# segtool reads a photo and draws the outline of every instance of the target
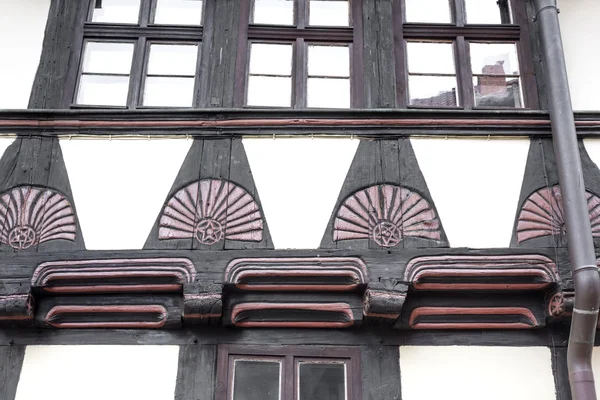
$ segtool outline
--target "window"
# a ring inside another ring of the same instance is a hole
[[[92,0],[87,22],[84,26],[84,42],[73,106],[92,107],[96,106],[124,108],[157,107],[193,107],[196,103],[199,71],[200,45],[203,31],[202,24],[204,1],[200,0]]]
[[[395,34],[399,41],[396,47],[398,102],[400,107],[445,108],[537,108],[537,93],[533,75],[533,67],[525,6],[523,0],[394,0],[395,19],[403,22],[395,27]]]
[[[223,345],[219,347],[218,385],[217,400],[353,400],[361,398],[360,387],[361,378],[359,374],[360,366],[359,352],[357,348],[337,347],[333,348],[301,347],[280,347],[234,346]]]
[[[339,108],[360,107],[362,99],[362,55],[361,22],[362,14],[360,0],[243,0],[242,5],[242,20],[250,23],[243,28],[238,51],[236,78],[236,107]]]

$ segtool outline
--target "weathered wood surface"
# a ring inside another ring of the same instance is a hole
[[[214,400],[216,380],[216,367],[217,349],[216,345],[197,345],[193,344],[180,346],[177,378],[175,394],[175,400]]]
[[[16,187],[27,187],[31,186],[50,189],[64,195],[75,214],[75,241],[70,241],[61,239],[44,242],[39,244],[35,243],[26,249],[20,250],[25,252],[50,251],[81,250],[85,249],[83,236],[76,215],[76,209],[64,161],[58,139],[54,138],[43,138],[37,137],[29,138],[19,137],[8,147],[0,159],[0,195]],[[13,248],[3,243],[0,247],[0,252],[14,252]],[[18,212],[24,213],[25,208],[19,208]]]
[[[572,400],[570,385],[569,382],[567,362],[567,347],[555,347],[553,344],[550,348],[552,356],[552,368],[555,382],[556,394],[556,400]]]
[[[397,346],[361,346],[361,358],[362,386],[363,390],[362,399],[367,400],[401,400],[401,387],[399,357],[399,350]]]
[[[16,395],[17,388],[25,352],[25,346],[0,345],[0,398],[4,400],[14,400]]]
[[[45,32],[40,61],[32,88],[29,104],[29,109],[66,109],[70,105],[75,88],[79,58],[83,40],[83,25],[88,9],[89,1],[78,1],[74,3],[69,0],[51,0],[49,14]]]
[[[334,233],[335,220],[343,203],[359,190],[383,184],[397,186],[407,189],[424,198],[434,211],[438,221],[440,236],[439,241],[420,237],[411,237],[404,235],[398,243],[390,248],[447,247],[448,243],[439,215],[435,209],[434,199],[432,199],[423,175],[420,169],[409,139],[393,140],[361,141],[349,170],[321,242],[320,248],[357,249],[383,249],[374,239],[371,233],[368,239],[335,240]],[[401,233],[404,229],[404,221],[400,224],[394,224]],[[384,208],[386,204],[373,204],[375,208],[379,207]]]

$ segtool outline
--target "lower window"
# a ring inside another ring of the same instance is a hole
[[[217,400],[354,400],[359,398],[360,389],[359,360],[359,352],[357,348],[341,347],[284,347],[238,346],[223,345],[219,347],[218,387]]]

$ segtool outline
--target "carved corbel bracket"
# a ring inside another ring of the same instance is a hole
[[[28,325],[33,322],[34,306],[34,297],[29,293],[25,294],[16,294],[0,296],[0,324],[12,326],[21,325]]]
[[[223,307],[223,285],[211,283],[200,283],[187,286],[184,289],[184,301],[183,318],[184,324],[195,325],[201,325],[219,323],[222,315]]]
[[[380,324],[393,325],[400,316],[406,299],[408,286],[404,284],[399,284],[395,279],[380,279],[380,281],[369,283],[363,297],[363,311],[366,322]]]

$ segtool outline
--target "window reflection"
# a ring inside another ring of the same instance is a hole
[[[452,23],[450,4],[449,0],[405,0],[406,18],[406,22],[413,23]]]
[[[309,25],[334,26],[349,26],[349,5],[347,0],[309,0]]]
[[[307,107],[334,108],[350,108],[350,54],[348,46],[334,46],[308,45],[308,69],[307,92]]]
[[[255,24],[294,25],[294,4],[293,0],[254,0],[254,5],[251,17],[251,22]]]
[[[200,0],[157,0],[156,9],[154,19],[155,24],[188,25],[200,25],[202,21],[203,2]]]
[[[233,390],[232,400],[280,400],[280,388],[281,384],[280,373],[280,363],[276,361],[246,360],[235,360],[234,367]]]
[[[347,400],[346,385],[346,366],[344,363],[308,362],[300,362],[298,366],[299,388],[299,400]]]
[[[510,24],[511,20],[509,0],[465,0],[466,15],[468,24]]]
[[[289,107],[291,106],[292,81],[291,77],[292,73],[292,45],[264,43],[251,43],[250,50],[250,60],[247,95],[247,104],[253,106],[266,106]]]
[[[122,23],[137,24],[139,15],[140,5],[140,0],[103,0],[100,5],[100,7],[94,7],[92,18],[92,22],[111,23]]]

